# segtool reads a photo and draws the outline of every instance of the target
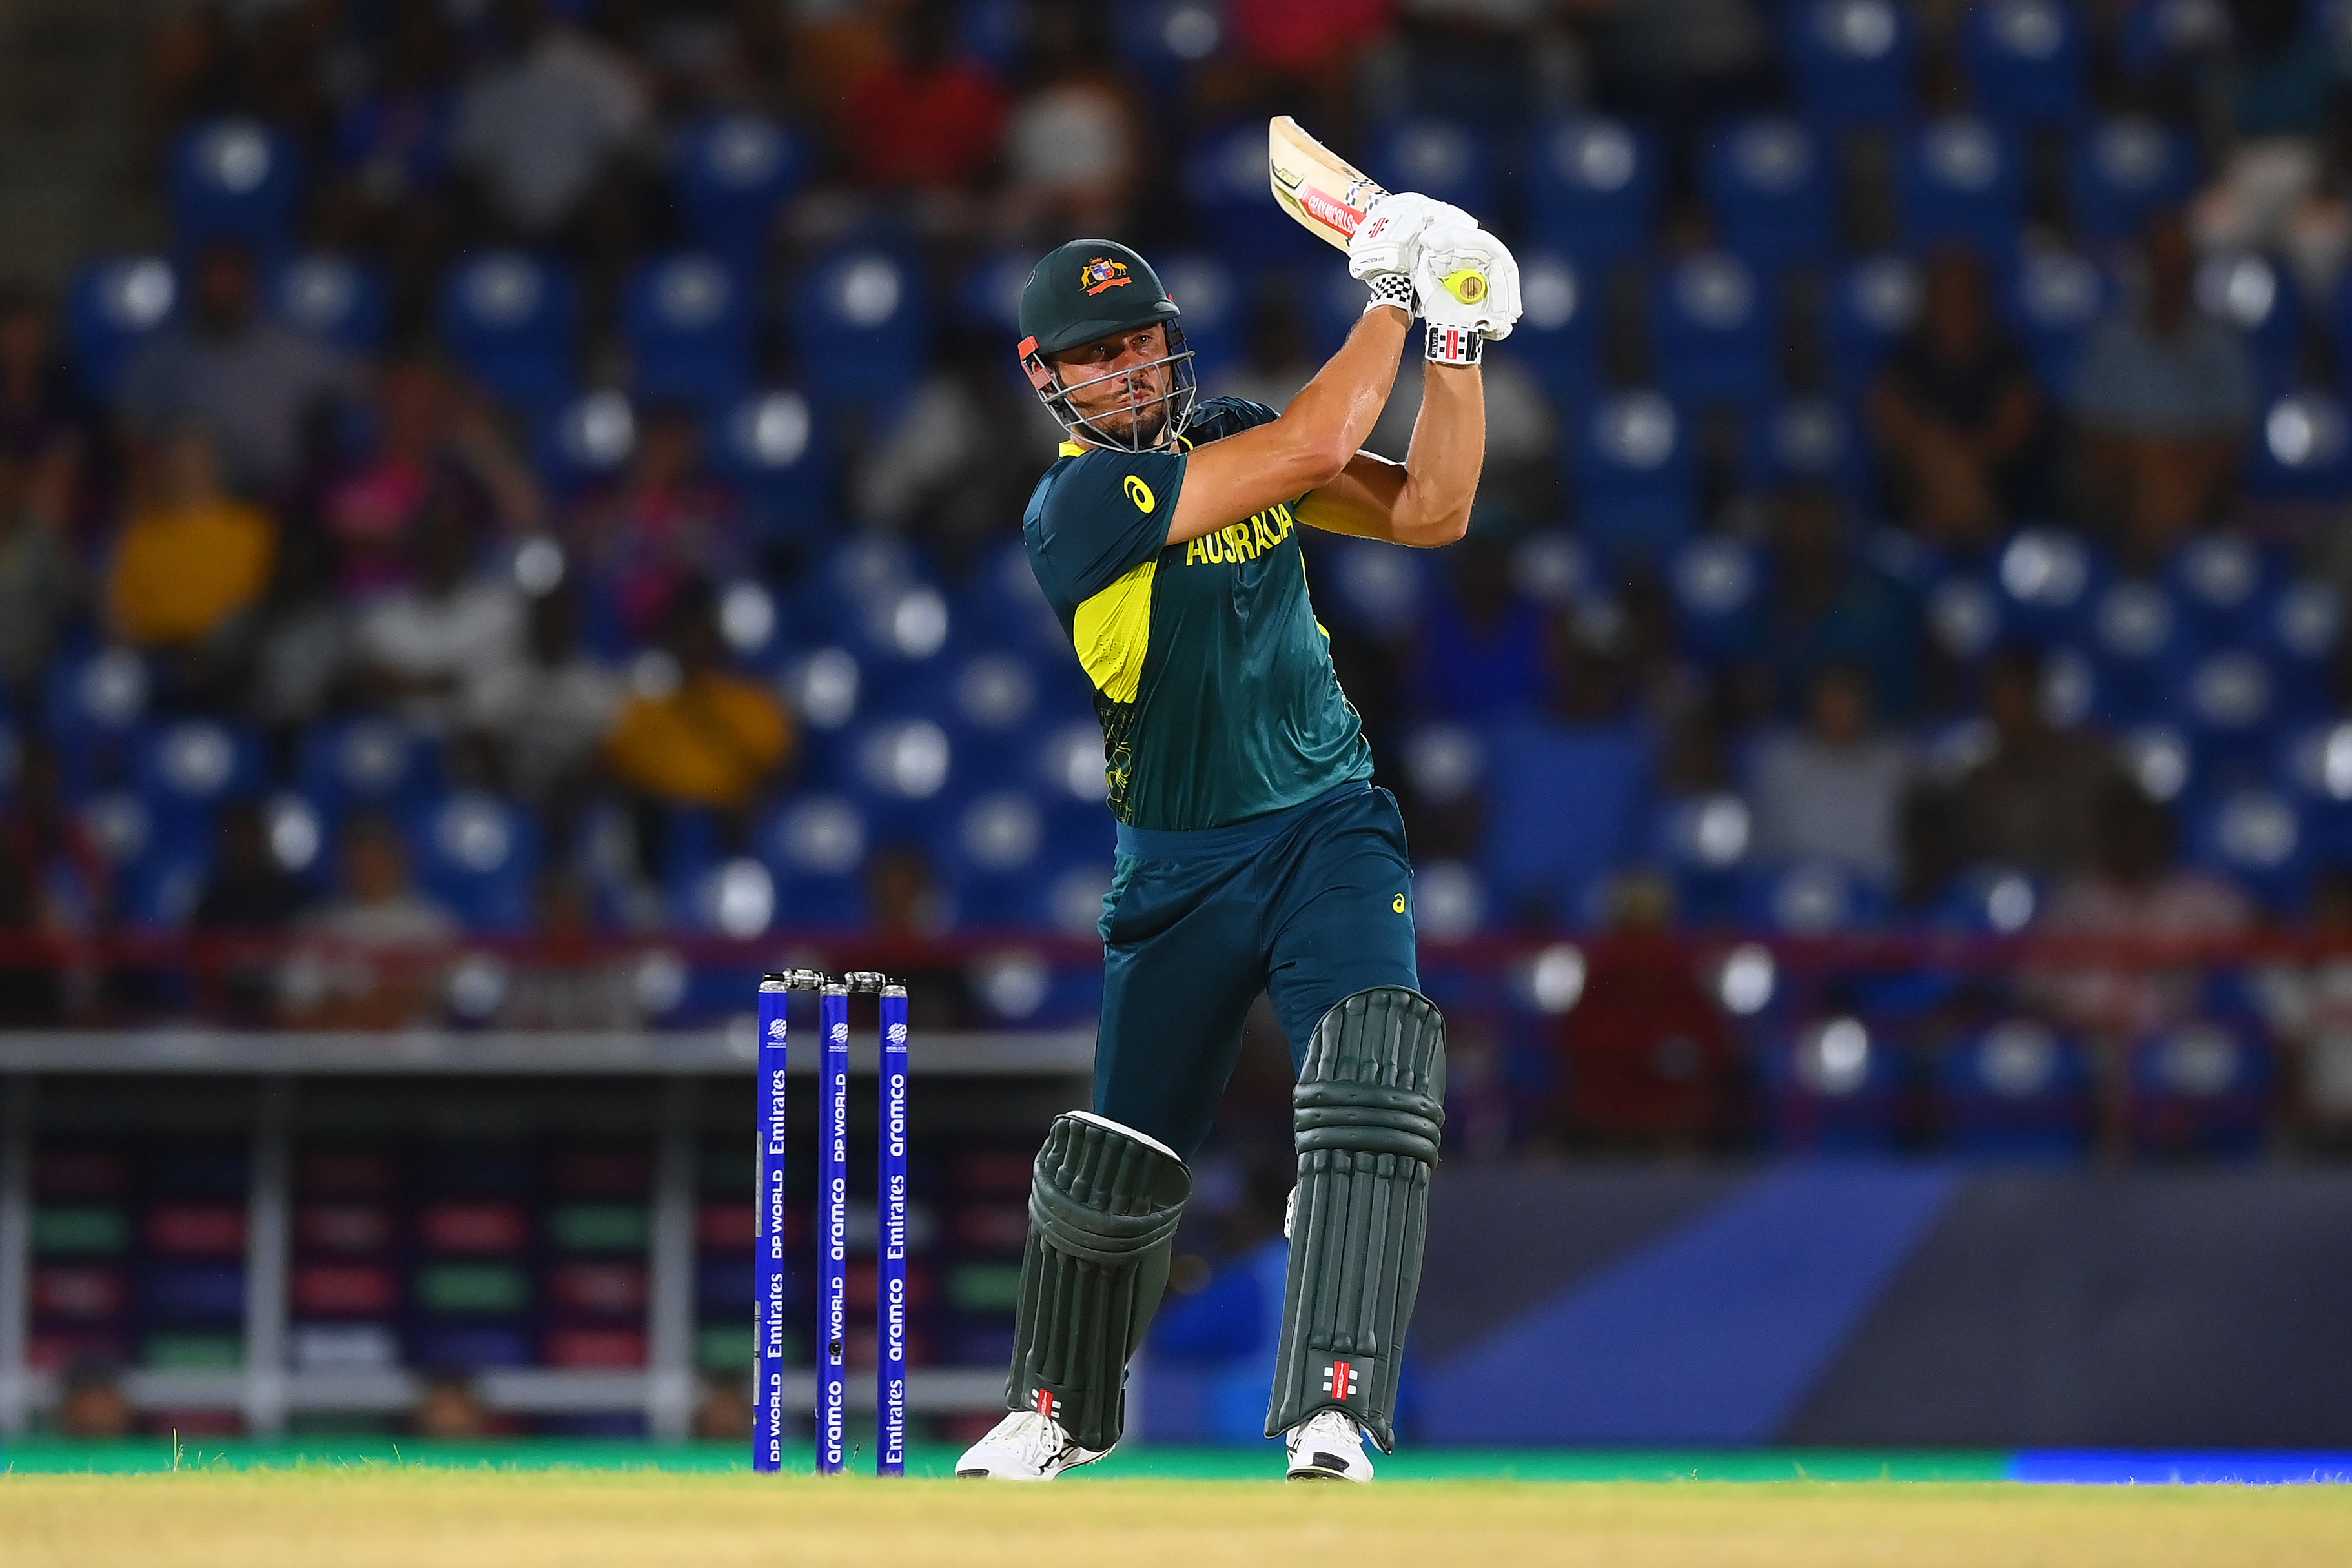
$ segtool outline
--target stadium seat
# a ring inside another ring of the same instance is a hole
[[[374,268],[336,255],[316,253],[293,258],[278,270],[270,289],[273,310],[290,326],[355,355],[373,355],[383,349],[389,320],[389,296],[383,278]]]
[[[1992,651],[2009,630],[2003,613],[2007,600],[1992,584],[1972,571],[1962,570],[1944,575],[1933,581],[1925,593],[1924,607],[1927,632],[1944,654],[1962,665],[1973,665]]]
[[[2177,687],[2193,651],[2191,633],[2172,593],[2162,583],[2126,579],[2110,584],[2090,595],[2089,636],[2080,640],[2098,670],[2101,716],[2114,724],[2147,724],[2164,717],[2167,696]]]
[[[2271,1051],[2251,1028],[2198,1018],[2137,1041],[2128,1061],[2130,1135],[2136,1151],[2144,1155],[2214,1157],[2252,1157],[2263,1148],[2276,1087],[2276,1072]]]
[[[1677,919],[1685,925],[1738,925],[1742,915],[1741,897],[1753,845],[1753,813],[1744,799],[1736,792],[1723,791],[1664,801],[1656,808],[1652,825],[1653,852],[1674,877]]]
[[[1185,156],[1182,179],[1185,195],[1213,250],[1230,265],[1255,270],[1318,257],[1323,244],[1270,198],[1268,179],[1266,127],[1264,119],[1253,119],[1230,128],[1208,132],[1194,141]]]
[[[1874,1155],[1892,1151],[1899,1130],[1902,1103],[1902,1063],[1891,1044],[1858,1019],[1842,1015],[1811,1019],[1768,1040],[1759,1062],[1768,1117],[1768,1137],[1781,1153],[1826,1155]]]
[[[174,232],[181,246],[192,248],[217,240],[236,240],[268,254],[282,248],[291,234],[300,193],[299,156],[292,143],[276,131],[253,120],[231,117],[204,121],[183,132],[171,152],[168,174],[169,198]]]
[[[2208,256],[2200,266],[2194,285],[2197,301],[2208,313],[2242,332],[2256,363],[2258,378],[2273,385],[2290,380],[2297,371],[2304,334],[2305,310],[2300,293],[2286,272],[2266,256],[2250,252],[2221,252]]]
[[[2102,569],[2086,543],[2077,535],[2055,528],[2030,528],[2021,529],[2001,548],[1994,575],[2002,597],[2000,611],[2005,632],[2045,645],[2072,640],[2079,632],[2082,616],[2097,593]]]
[[[1779,867],[1753,867],[1743,879],[1743,912],[1748,924],[1801,936],[1869,928],[1884,920],[1886,893],[1847,869],[1824,862],[1809,862]]]
[[[1663,180],[1662,153],[1650,135],[1619,120],[1593,116],[1575,116],[1545,122],[1535,130],[1522,200],[1526,229],[1535,248],[1558,252],[1596,269],[1642,254],[1651,242]]]
[[[798,337],[798,362],[811,393],[825,407],[837,400],[886,422],[902,411],[922,378],[928,359],[920,271],[891,250],[854,246],[825,257],[794,284],[790,319]]]
[[[134,749],[133,780],[161,822],[183,823],[201,833],[208,832],[212,814],[224,800],[258,787],[264,772],[258,745],[253,738],[214,720],[180,719],[152,727],[141,737]]]
[[[2007,286],[2009,312],[2045,389],[2059,403],[2072,402],[2082,358],[2092,333],[2112,308],[2113,292],[2105,275],[2091,259],[2077,252],[2039,246],[2022,247]]]
[[[2028,928],[2042,908],[2046,891],[2032,877],[2012,868],[1990,863],[1969,866],[1957,873],[1928,907],[1927,924],[1930,928],[1973,936],[2011,936]]]
[[[593,392],[565,401],[549,413],[542,424],[536,448],[541,468],[559,491],[570,494],[614,476],[635,451],[637,430],[636,410],[625,394],[610,389]]]
[[[1760,117],[1736,121],[1717,129],[1708,139],[1702,158],[1701,181],[1726,246],[1753,264],[1769,269],[1828,254],[1833,238],[1832,177],[1827,152],[1814,134],[1799,121],[1779,117]]]
[[[2128,7],[2122,13],[2115,47],[2117,64],[2125,77],[2142,79],[2159,77],[2228,45],[2234,28],[2225,0],[2149,0]]]
[[[1922,306],[1923,287],[1917,267],[1908,257],[1890,254],[1862,258],[1849,267],[1836,281],[1829,312],[1829,338],[1832,364],[1842,387],[1850,394],[1864,390],[1893,346],[1915,323]]]
[[[1860,125],[1892,127],[1906,120],[1911,112],[1917,49],[1916,28],[1907,6],[1892,0],[1796,0],[1782,11],[1787,31],[1783,49],[1806,119],[1828,130]]]
[[[777,214],[797,188],[806,161],[797,137],[777,121],[751,112],[713,115],[690,124],[677,139],[672,167],[673,183],[690,234],[698,246],[726,257],[744,278],[759,277]]]
[[[1515,359],[1526,366],[1556,406],[1567,412],[1583,408],[1599,391],[1601,332],[1596,276],[1564,255],[1549,251],[1532,254],[1523,259],[1521,279],[1524,314],[1508,340],[1491,350]]]
[[[2277,915],[2291,915],[2300,913],[2312,869],[2313,847],[2298,801],[2290,794],[2262,785],[2248,785],[2198,805],[2187,835],[2189,858],[2240,886]]]
[[[1395,119],[1374,133],[1367,170],[1389,190],[1415,192],[1479,214],[1495,210],[1494,158],[1476,130],[1436,116],[1418,115]]]
[[[1802,394],[1781,400],[1748,423],[1744,455],[1748,478],[1760,489],[1776,490],[1792,485],[1823,485],[1839,491],[1857,515],[1865,515],[1873,499],[1874,469],[1870,446],[1854,416],[1835,397]]]
[[[1687,407],[1729,402],[1751,408],[1769,398],[1776,381],[1778,315],[1770,285],[1738,256],[1720,250],[1689,256],[1656,277],[1651,289],[1651,340],[1665,389]]]
[[[1571,481],[1580,536],[1596,556],[1607,561],[1627,556],[1654,560],[1668,558],[1688,535],[1696,522],[1697,470],[1694,433],[1685,413],[1664,394],[1653,389],[1615,392],[1603,397],[1581,416],[1573,434]]]
[[[171,319],[177,301],[177,279],[171,263],[158,256],[119,256],[100,259],[84,266],[74,277],[67,311],[66,332],[75,369],[83,386],[99,401],[110,403],[119,396],[123,374],[141,348]]]
[[[965,268],[955,287],[955,311],[962,325],[1003,337],[1008,343],[1017,341],[1020,297],[1042,254],[1033,249],[1021,248],[983,255]],[[1166,283],[1167,266],[1162,262],[1154,262]]]
[[[706,408],[729,405],[750,389],[754,374],[755,311],[744,277],[714,252],[682,252],[648,262],[629,281],[622,305],[622,329],[632,361],[634,390],[646,402],[686,402]]]
[[[1002,790],[977,796],[935,816],[934,853],[954,891],[958,923],[976,929],[1050,925],[1050,879],[1044,874],[1048,852],[1047,804],[1025,790]]]
[[[2258,756],[2266,746],[2277,703],[2269,668],[2260,655],[2242,647],[2221,645],[2184,664],[2169,695],[2168,712],[2178,717],[2202,761]]]
[[[1951,1152],[1969,1156],[2007,1159],[2074,1159],[2089,1153],[2095,1113],[2093,1062],[2080,1043],[2032,1019],[2015,1018],[1963,1037],[1943,1051],[1936,1076],[1936,1117],[1942,1142]]]
[[[2125,115],[2106,120],[2073,141],[2071,162],[2073,217],[2084,238],[2105,245],[2132,237],[2155,210],[2183,199],[2195,186],[2197,171],[2192,149],[2184,134],[2161,121],[2143,116]]]
[[[146,713],[151,691],[151,677],[144,660],[126,647],[102,647],[84,653],[53,658],[47,668],[43,706],[47,732],[58,745],[69,789],[79,793],[94,787],[99,773],[120,758],[134,728]]]
[[[2336,501],[2352,494],[2352,424],[2341,398],[2326,388],[2300,386],[2278,394],[2263,407],[2248,455],[2243,481],[2248,493],[2266,497],[2311,501]]]
[[[530,816],[495,796],[478,790],[460,790],[420,815],[409,831],[415,858],[415,874],[421,889],[450,908],[467,930],[520,932],[532,923],[531,882],[541,857],[536,831]]]
[[[777,878],[778,923],[788,927],[850,928],[865,920],[866,904],[860,872],[866,857],[869,840],[866,814],[850,799],[827,793],[803,793],[782,803],[761,829],[760,849]]]
[[[2045,125],[2071,125],[2086,113],[2086,26],[2083,16],[2063,0],[1984,0],[1968,9],[1962,26],[1961,51],[1978,105],[1987,114],[2020,129]]]
[[[2187,612],[2203,641],[2216,644],[2231,642],[2252,642],[2260,636],[2259,616],[2266,595],[2276,580],[2273,569],[2262,551],[2238,534],[2216,531],[2190,541],[2168,563],[2167,576],[2178,603]]]
[[[1213,256],[1189,252],[1180,252],[1155,265],[1164,286],[1181,311],[1185,344],[1193,351],[1195,375],[1204,387],[1240,368],[1246,359],[1250,303],[1233,270]]]
[[[1749,648],[1765,609],[1767,582],[1762,561],[1748,542],[1729,535],[1696,538],[1674,558],[1669,580],[1678,617],[1679,637],[1683,645],[1712,662],[1736,657]]]
[[[1491,914],[1507,923],[1532,910],[1569,922],[1583,917],[1602,879],[1643,849],[1653,757],[1652,742],[1633,725],[1570,727],[1532,721],[1498,724],[1486,738],[1486,755],[1513,758],[1513,766],[1488,774],[1486,845],[1478,866]],[[1560,809],[1568,800],[1578,803],[1574,811]],[[1416,894],[1426,912],[1426,893]]]
[[[440,768],[436,744],[394,719],[367,716],[310,726],[303,734],[299,766],[299,786],[305,798],[316,803],[331,823],[337,823],[352,809],[387,810],[406,817],[439,789]]]
[[[1971,246],[1993,263],[2009,255],[2023,225],[2024,162],[2008,134],[1992,120],[1956,114],[1924,124],[1908,137],[1903,149],[1899,187],[1906,236],[1914,248],[1955,243]]]
[[[796,390],[775,388],[748,393],[714,415],[715,428],[709,442],[715,468],[743,494],[766,536],[799,538],[833,513],[833,468],[809,400]]]
[[[502,251],[479,255],[455,266],[445,280],[439,307],[443,344],[466,370],[496,397],[525,412],[543,414],[562,402],[574,386],[577,293],[568,272],[520,251]]]
[[[924,827],[942,805],[957,799],[956,746],[942,726],[926,717],[879,717],[856,724],[845,734],[849,782],[877,838],[921,837]]]
[[[2331,673],[2341,640],[2345,612],[2342,596],[2333,585],[2309,578],[2284,582],[2268,593],[2260,616],[2261,635],[2257,644],[2273,675],[2281,717],[2297,721],[2315,718],[2333,709]]]

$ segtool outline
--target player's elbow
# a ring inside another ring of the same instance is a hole
[[[1423,528],[1421,541],[1426,548],[1436,548],[1459,542],[1467,535],[1470,522],[1470,508],[1465,507],[1432,521]]]
[[[1303,441],[1293,455],[1297,466],[1303,490],[1310,490],[1332,484],[1341,476],[1356,452],[1355,444],[1339,440],[1336,435]]]

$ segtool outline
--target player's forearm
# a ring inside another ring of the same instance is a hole
[[[1391,306],[1370,309],[1352,329],[1346,343],[1291,402],[1277,425],[1316,469],[1307,489],[1329,482],[1338,476],[1368,437],[1390,397],[1411,318]]]
[[[1407,454],[1405,481],[1391,514],[1391,536],[1398,543],[1425,547],[1452,543],[1465,536],[1483,468],[1486,428],[1481,372],[1477,368],[1432,364],[1426,369],[1423,397]]]

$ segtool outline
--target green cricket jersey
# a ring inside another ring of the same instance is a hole
[[[1370,779],[1374,768],[1359,715],[1341,690],[1310,601],[1294,498],[1187,544],[1166,543],[1192,448],[1277,418],[1270,407],[1223,397],[1198,405],[1175,451],[1129,454],[1067,443],[1033,496],[1023,524],[1031,566],[1091,679],[1105,737],[1108,801],[1118,821],[1147,830],[1187,831],[1217,827],[1298,804],[1344,783]]]

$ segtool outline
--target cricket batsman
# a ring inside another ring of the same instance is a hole
[[[1196,1153],[1237,1059],[1245,1009],[1267,991],[1294,1051],[1297,1166],[1285,1306],[1265,1434],[1286,1438],[1290,1479],[1371,1479],[1364,1437],[1391,1451],[1402,1346],[1415,1301],[1443,1121],[1444,1019],[1419,991],[1407,845],[1394,797],[1370,784],[1374,762],[1311,607],[1300,526],[1421,548],[1464,536],[1484,461],[1481,344],[1508,333],[1519,311],[1516,261],[1461,209],[1400,193],[1368,209],[1349,247],[1349,270],[1371,293],[1346,343],[1284,412],[1233,398],[1201,401],[1178,308],[1141,255],[1107,239],[1075,240],[1045,257],[1026,283],[1020,306],[1021,364],[1067,435],[1023,520],[1030,563],[1095,687],[1118,849],[1101,925],[1107,973],[1090,1111],[1058,1117],[1035,1161],[1006,1417],[961,1457],[960,1476],[1038,1482],[1105,1457],[1122,1435],[1126,1371],[1162,1296]],[[1403,465],[1359,450],[1385,404],[1416,314],[1426,321],[1426,392]]]

